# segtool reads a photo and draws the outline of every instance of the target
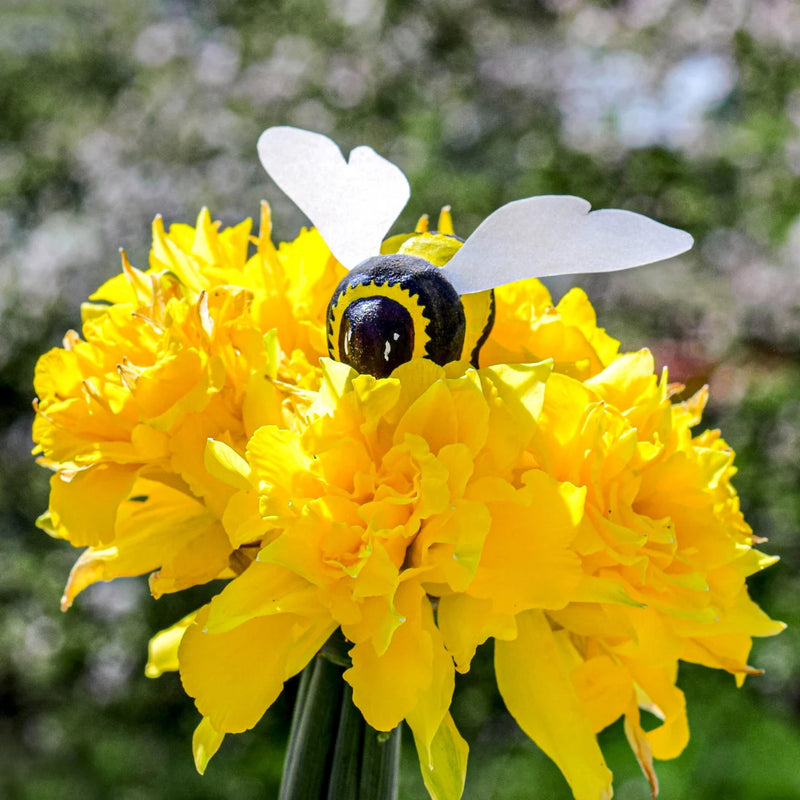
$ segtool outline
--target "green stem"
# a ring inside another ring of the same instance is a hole
[[[279,800],[320,800],[327,783],[329,765],[339,713],[343,688],[342,669],[325,658],[317,657],[306,669],[302,677],[295,708],[279,796]]]
[[[401,736],[401,726],[387,733],[381,733],[365,725],[361,778],[358,799],[363,800],[397,800],[399,787],[398,782]]]
[[[353,703],[353,693],[342,677],[348,661],[345,640],[339,635],[333,637],[302,674],[295,705],[280,791],[279,800],[397,800],[400,745],[400,728],[388,733],[379,733],[366,724],[361,713]]]
[[[352,703],[352,688],[346,683],[339,721],[339,725],[328,787],[327,800],[359,800],[359,784],[362,768],[362,750],[366,725],[360,712]]]
[[[284,763],[283,773],[284,775],[293,771],[295,767],[297,748],[291,745],[296,741],[301,718],[311,679],[312,670],[310,668],[304,670],[301,674],[293,713],[289,737],[289,743]]]

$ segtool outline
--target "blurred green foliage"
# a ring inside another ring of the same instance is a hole
[[[194,772],[189,745],[197,715],[173,674],[152,682],[142,676],[148,637],[203,601],[203,591],[152,601],[143,579],[92,587],[66,616],[56,609],[75,551],[35,530],[32,522],[47,505],[47,476],[29,457],[34,360],[78,322],[78,305],[102,279],[117,271],[116,248],[124,245],[137,265],[146,263],[151,216],[190,222],[203,204],[227,224],[256,213],[261,196],[273,202],[278,238],[293,236],[303,219],[265,178],[255,158],[256,135],[269,124],[289,123],[325,131],[346,147],[368,143],[404,168],[414,193],[399,227],[409,228],[418,215],[451,203],[462,235],[504,201],[536,193],[575,193],[601,206],[635,209],[691,231],[699,242],[692,254],[671,266],[584,281],[604,323],[629,348],[650,344],[676,380],[713,387],[708,425],[720,425],[740,456],[738,486],[749,520],[783,561],[751,582],[753,593],[768,611],[791,624],[782,636],[756,644],[752,663],[767,670],[737,692],[730,677],[687,666],[679,680],[688,695],[692,740],[681,759],[658,765],[664,798],[782,800],[800,797],[800,539],[800,34],[800,6],[793,0],[631,0],[615,3],[562,0],[525,3],[430,0],[416,5],[390,0],[260,0],[205,2],[97,0],[13,0],[0,6],[0,609],[0,797],[31,799],[273,797],[279,778],[293,685],[253,732],[228,739],[203,778]],[[466,798],[567,798],[559,771],[516,729],[494,690],[489,647],[460,680],[454,713],[472,748]],[[648,791],[618,725],[601,735],[621,800],[645,798]],[[424,797],[411,749],[404,761],[402,798]],[[556,295],[569,284],[554,280]]]

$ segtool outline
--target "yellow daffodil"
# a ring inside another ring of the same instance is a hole
[[[776,561],[751,548],[755,540],[743,518],[731,483],[733,453],[715,431],[692,436],[706,399],[706,391],[682,403],[671,403],[666,374],[658,381],[649,351],[623,355],[583,384],[565,375],[552,375],[548,382],[531,454],[553,478],[587,488],[581,531],[573,541],[573,550],[581,558],[583,578],[566,609],[520,614],[518,638],[497,643],[495,653],[498,685],[508,707],[523,728],[560,766],[578,799],[610,796],[610,777],[598,752],[594,734],[624,716],[626,736],[656,795],[658,791],[652,758],[674,758],[684,749],[689,736],[684,697],[675,684],[680,659],[730,671],[739,681],[757,671],[746,664],[752,637],[777,634],[784,626],[769,619],[748,597],[744,578]],[[662,723],[646,733],[640,722],[640,708],[654,714]]]
[[[221,231],[204,209],[195,228],[175,224],[167,234],[159,217],[154,223],[150,267],[145,273],[132,267],[123,254],[123,272],[103,285],[83,308],[82,336],[71,330],[62,347],[47,352],[37,364],[34,438],[40,461],[52,469],[50,509],[39,521],[44,530],[77,546],[88,547],[74,567],[62,601],[67,608],[80,591],[96,581],[151,572],[151,589],[156,596],[231,574],[242,567],[242,557],[229,542],[220,521],[232,491],[203,466],[205,443],[210,436],[241,448],[260,425],[299,426],[319,380],[318,355],[325,342],[321,327],[325,304],[316,295],[333,290],[339,268],[316,232],[303,232],[296,241],[277,250],[271,245],[269,209],[264,206],[255,255],[249,256],[251,221]]]
[[[584,291],[576,287],[568,291],[558,304],[554,304],[548,291],[538,279],[527,279],[495,289],[496,313],[492,331],[482,350],[481,363],[522,363],[548,359],[553,359],[555,372],[561,372],[582,380],[592,377],[606,367],[618,356],[620,344],[597,325],[596,313]]]
[[[220,443],[211,443],[207,455],[212,470],[241,490],[231,501],[232,514],[223,520],[234,543],[254,528],[238,511],[249,507],[269,533],[255,563],[210,603],[184,637],[178,654],[183,684],[217,732],[236,732],[253,726],[276,697],[287,677],[301,670],[337,627],[352,644],[352,667],[344,675],[368,724],[387,732],[407,718],[422,754],[435,752],[437,735],[463,747],[447,716],[454,683],[453,655],[463,649],[462,596],[482,604],[504,583],[503,604],[496,612],[513,629],[513,614],[525,609],[564,608],[581,578],[580,560],[568,547],[578,531],[585,491],[554,481],[541,472],[518,472],[541,406],[549,364],[492,367],[479,371],[457,362],[444,369],[426,360],[411,361],[385,380],[356,375],[349,367],[325,360],[323,388],[314,411],[316,418],[303,433],[264,426],[249,440],[244,460]],[[236,651],[238,681],[220,680],[215,653]],[[551,520],[551,536],[519,538],[527,520]],[[474,580],[482,561],[493,574],[478,584]],[[515,538],[521,540],[516,553],[504,550]]]
[[[679,659],[725,669],[740,677],[755,672],[746,662],[752,635],[771,635],[783,629],[747,598],[744,577],[774,561],[751,549],[753,540],[730,484],[732,453],[714,433],[691,437],[705,397],[672,405],[666,380],[654,377],[652,357],[646,351],[622,356],[587,382],[549,372],[548,365],[497,365],[476,370],[454,363],[446,369],[415,360],[383,380],[355,375],[349,368],[328,361],[315,419],[302,434],[263,427],[250,441],[244,460],[219,444],[210,445],[211,467],[238,489],[228,531],[234,541],[253,526],[237,513],[248,506],[273,533],[255,563],[206,607],[184,638],[178,659],[184,684],[216,735],[252,727],[280,691],[283,681],[299,670],[338,626],[352,645],[349,681],[355,702],[373,728],[389,730],[405,717],[414,732],[426,782],[434,798],[460,797],[466,750],[448,714],[454,668],[466,672],[478,645],[494,636],[498,685],[507,705],[525,731],[560,765],[577,799],[611,797],[611,778],[594,735],[622,716],[630,743],[655,793],[657,786],[652,759],[677,757],[688,739],[684,699],[675,683]],[[639,721],[640,707],[663,719],[662,726],[645,733]],[[240,658],[234,672],[219,671],[223,652]],[[243,678],[259,669],[258,688]]]
[[[556,306],[537,279],[495,289],[493,329],[476,365],[412,358],[381,379],[329,359],[325,308],[343,272],[315,230],[274,249],[266,207],[252,256],[248,222],[223,231],[203,211],[195,227],[155,223],[150,268],[142,273],[123,260],[123,273],[104,284],[84,308],[82,336],[69,332],[62,347],[43,356],[37,369],[36,454],[54,472],[44,529],[88,550],[78,559],[65,591],[64,606],[94,581],[148,572],[155,596],[222,577],[231,579],[209,604],[152,639],[147,675],[176,669],[202,716],[192,746],[201,772],[227,735],[250,729],[337,630],[346,638],[350,663],[344,677],[366,722],[383,732],[406,720],[412,729],[426,786],[434,800],[457,800],[463,789],[468,749],[449,713],[456,671],[466,672],[479,645],[494,638],[497,682],[507,707],[528,735],[560,766],[577,800],[611,797],[611,779],[595,735],[619,718],[655,794],[653,759],[676,757],[689,739],[684,699],[675,683],[681,659],[727,670],[739,680],[756,670],[746,664],[752,638],[781,630],[748,597],[744,578],[773,561],[757,551],[731,484],[733,453],[716,432],[696,433],[706,393],[676,404],[665,373],[659,380],[649,351],[621,354],[618,342],[600,329],[586,294],[573,288]],[[398,238],[408,253],[434,239],[421,230]],[[645,732],[639,711],[654,713],[663,724]]]

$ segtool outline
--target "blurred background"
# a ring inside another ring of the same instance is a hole
[[[257,214],[261,197],[273,203],[277,239],[293,237],[304,220],[264,175],[255,155],[256,138],[269,125],[292,124],[328,133],[345,148],[367,143],[402,167],[412,182],[412,199],[396,231],[450,203],[461,236],[503,202],[538,193],[571,193],[589,198],[594,206],[635,209],[692,232],[698,242],[691,254],[668,265],[584,281],[604,326],[630,350],[649,344],[677,381],[713,387],[707,425],[720,426],[738,453],[738,487],[748,519],[782,562],[751,581],[752,593],[772,615],[791,624],[783,636],[756,642],[751,662],[767,671],[737,692],[732,677],[689,666],[681,669],[680,684],[688,696],[692,740],[681,759],[658,766],[664,799],[782,800],[800,799],[800,213],[800,4],[795,0],[545,0],[523,3],[506,0],[310,0],[189,2],[185,0],[1,0],[0,25],[0,797],[32,799],[268,798],[276,796],[290,705],[282,699],[252,733],[228,739],[202,779],[194,772],[189,741],[198,716],[173,675],[150,681],[143,676],[147,639],[203,599],[202,592],[151,600],[144,579],[95,585],[66,616],[57,611],[61,591],[76,551],[34,529],[34,519],[47,505],[47,474],[30,459],[32,375],[36,358],[79,323],[79,304],[101,281],[119,271],[119,246],[141,267],[146,266],[152,216],[191,223],[204,204],[226,225]],[[562,776],[515,727],[494,690],[490,650],[485,648],[472,673],[460,680],[454,714],[472,749],[466,799],[569,798]],[[620,800],[645,800],[647,788],[618,724],[601,735]],[[425,798],[408,736],[401,798]],[[550,281],[557,298],[570,284]]]

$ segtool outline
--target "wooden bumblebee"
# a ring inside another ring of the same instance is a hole
[[[428,233],[424,221],[415,232],[382,240],[410,198],[409,183],[400,169],[368,147],[355,147],[347,162],[336,144],[324,135],[289,127],[266,129],[257,143],[261,162],[276,183],[311,220],[336,258],[350,271],[333,292],[327,315],[328,346],[331,357],[378,378],[386,377],[400,364],[421,356],[442,365],[460,358],[477,366],[481,347],[490,333],[494,315],[493,288],[525,278],[621,270],[670,258],[688,250],[694,242],[689,234],[632,212],[613,209],[594,211],[586,200],[572,196],[543,195],[510,202],[491,214],[464,243],[454,236],[448,210],[443,211],[437,232]]]

